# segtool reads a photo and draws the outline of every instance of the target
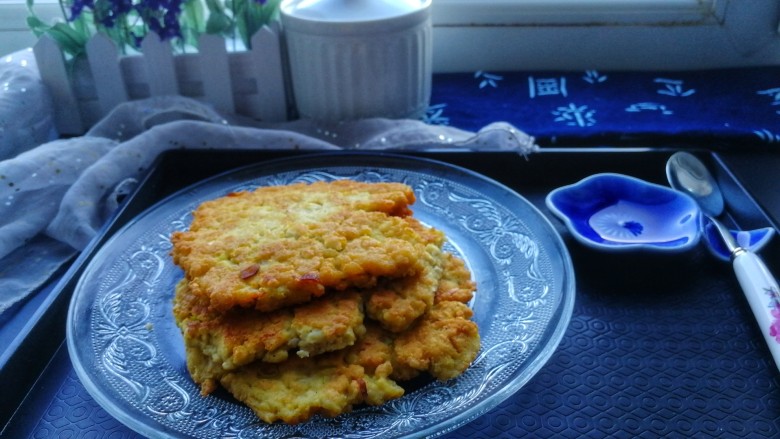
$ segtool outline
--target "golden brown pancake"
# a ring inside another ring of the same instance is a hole
[[[409,328],[401,333],[393,333],[382,328],[377,322],[365,321],[367,330],[349,347],[311,357],[291,356],[279,363],[256,361],[229,370],[219,367],[205,352],[214,348],[201,343],[188,343],[186,347],[189,369],[195,381],[201,384],[204,394],[214,391],[219,383],[238,399],[248,405],[265,422],[281,421],[289,423],[301,422],[316,414],[335,416],[350,410],[353,406],[361,404],[377,405],[403,395],[403,388],[398,384],[426,372],[440,380],[451,379],[463,372],[474,359],[479,349],[479,334],[475,323],[470,320],[472,312],[464,303],[471,299],[474,286],[461,260],[446,253],[443,275],[436,291],[436,303]],[[269,339],[279,341],[272,335],[285,326],[271,323],[268,328]],[[280,311],[269,313],[241,310],[246,315],[281,315]],[[187,297],[185,287],[180,286],[177,296]],[[330,295],[317,302],[328,302],[338,295]]]
[[[184,337],[190,372],[196,383],[200,384],[204,394],[214,390],[216,381],[224,373],[255,361],[277,363],[286,360],[291,350],[300,357],[307,357],[351,346],[365,332],[362,296],[355,292],[334,293],[331,297],[315,300],[294,308],[287,308],[271,312],[262,312],[250,309],[235,309],[222,314],[214,313],[204,306],[197,306],[201,299],[191,294],[186,281],[182,280],[177,284],[174,302],[174,315]]]
[[[442,382],[454,378],[464,372],[475,358],[480,347],[480,339],[477,326],[471,319],[473,312],[468,306],[459,302],[443,301],[437,303],[409,330],[397,335],[394,339],[394,359],[396,363],[394,378],[401,380],[410,379],[420,372],[426,372]]]
[[[316,414],[333,417],[351,410],[353,406],[361,404],[379,405],[389,400],[402,396],[404,391],[389,375],[392,371],[390,345],[381,329],[373,326],[357,344],[347,349],[305,359],[293,358],[281,364],[255,363],[225,375],[220,382],[234,397],[246,404],[265,422],[281,421],[292,424],[304,421]]]
[[[461,302],[439,302],[410,330],[401,334],[391,333],[374,324],[369,323],[367,333],[349,348],[309,358],[291,358],[280,364],[257,362],[225,374],[219,382],[235,397],[246,404],[265,422],[301,423],[316,414],[333,417],[346,412],[358,404],[378,405],[403,395],[403,388],[398,384],[426,372],[435,378],[444,381],[460,375],[476,357],[479,349],[479,334],[475,323],[470,320],[471,310]]]
[[[192,294],[204,298],[209,308],[218,311],[239,307],[269,311],[305,302],[330,290],[371,287],[381,278],[411,276],[423,270],[420,261],[424,259],[431,237],[410,214],[409,205],[414,202],[414,194],[408,186],[396,183],[362,183],[346,180],[259,188],[252,192],[241,192],[204,203],[197,208],[188,231],[174,233],[172,237],[174,262],[184,270]]]
[[[443,232],[424,225],[412,217],[409,207],[415,197],[408,186],[392,183],[360,183],[345,181],[263,188],[203,203],[195,212],[190,230],[172,235],[174,261],[184,269],[185,277],[177,286],[174,302],[174,316],[184,336],[188,370],[205,396],[221,385],[267,422],[299,423],[314,415],[337,416],[361,404],[378,405],[404,394],[399,383],[424,373],[443,381],[459,376],[476,357],[481,341],[468,304],[476,287],[463,260],[441,250],[445,239]]]

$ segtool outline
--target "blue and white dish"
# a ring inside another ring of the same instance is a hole
[[[771,239],[774,235],[775,231],[771,226],[753,230],[730,230],[730,232],[739,246],[755,253],[761,250]],[[731,256],[715,226],[706,217],[702,217],[702,225],[703,239],[709,251],[718,258],[725,261],[729,261]]]
[[[551,211],[564,222],[574,238],[583,244],[594,249],[609,251],[624,251],[645,250],[661,252],[680,252],[691,248],[697,244],[701,236],[699,220],[701,215],[700,209],[691,197],[667,187],[647,182],[637,178],[620,174],[604,173],[590,176],[574,184],[558,188],[548,194],[546,204]]]

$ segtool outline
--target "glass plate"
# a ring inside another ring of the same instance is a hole
[[[381,438],[444,434],[485,413],[520,389],[547,361],[562,338],[574,304],[574,276],[570,258],[562,240],[548,220],[527,200],[503,185],[467,170],[436,161],[377,153],[327,153],[266,162],[232,171],[191,186],[156,204],[123,227],[95,254],[75,289],[67,320],[67,344],[74,368],[88,391],[109,413],[134,430],[149,437],[246,438]],[[236,191],[262,186],[347,178],[363,181],[398,181],[412,186],[418,199],[413,208],[416,218],[447,233],[447,249],[465,258],[478,287],[471,304],[481,333],[482,349],[466,373],[448,382],[419,381],[402,397],[377,407],[361,407],[337,418],[316,417],[299,425],[265,424],[252,411],[222,391],[203,398],[186,370],[182,337],[172,317],[172,290],[182,274],[169,258],[171,232],[187,228],[197,204]]]

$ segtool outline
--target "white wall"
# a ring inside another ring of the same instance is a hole
[[[0,0],[0,55],[4,55],[19,50],[32,46],[36,40],[36,36],[27,28],[26,19],[28,15],[27,9],[23,1],[12,2],[8,0]],[[55,3],[49,2],[36,9],[41,14],[42,18],[49,19],[61,15],[59,8]]]
[[[585,69],[624,70],[693,69],[780,64],[780,0],[479,0],[434,0],[434,23],[438,26],[434,35],[434,70],[439,71]]]
[[[26,30],[0,30],[0,55],[4,55],[30,46],[34,43],[36,39],[30,31]]]

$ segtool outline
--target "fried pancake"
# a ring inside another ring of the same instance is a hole
[[[474,285],[460,259],[450,256],[436,295],[438,301],[409,329],[399,334],[392,333],[373,322],[366,322],[367,332],[355,344],[345,349],[307,358],[292,358],[280,364],[256,362],[227,373],[219,380],[223,387],[248,406],[265,422],[281,421],[293,424],[304,421],[316,414],[332,417],[344,413],[359,404],[378,405],[403,395],[403,389],[397,382],[410,379],[426,372],[440,380],[451,379],[463,372],[476,357],[480,341],[476,324],[470,320],[472,312],[463,302],[470,300]]]
[[[392,371],[391,358],[391,344],[384,331],[374,326],[357,344],[347,349],[305,359],[293,358],[281,364],[255,363],[225,375],[220,382],[231,394],[251,408],[262,421],[271,423],[280,420],[286,423],[295,424],[306,420],[316,414],[333,417],[348,411],[354,406],[360,404],[378,405],[403,395],[403,388],[388,377]]]
[[[278,363],[287,359],[291,350],[295,350],[298,357],[306,357],[341,349],[351,345],[366,332],[363,320],[362,296],[355,292],[346,292],[334,294],[326,300],[318,299],[292,309],[288,308],[266,313],[245,309],[236,309],[223,314],[215,314],[202,304],[202,299],[191,294],[186,281],[182,280],[177,286],[174,301],[174,315],[184,337],[188,367],[195,382],[201,385],[204,395],[214,390],[217,379],[229,371],[255,361]]]
[[[177,284],[174,302],[174,315],[183,334],[192,376],[202,386],[204,394],[213,391],[216,380],[226,372],[255,361],[277,363],[286,360],[290,351],[295,351],[300,358],[344,348],[351,345],[365,332],[362,296],[353,291],[335,294],[301,305],[265,313],[248,309],[236,309],[223,313],[212,312],[201,298],[192,294],[185,279]],[[469,298],[473,290],[468,271],[450,261],[459,259],[442,252],[432,245],[426,275],[394,279],[362,293],[374,307],[381,306],[368,315],[390,331],[399,332],[406,329],[433,305],[434,297],[454,288],[452,278],[464,277],[455,281]]]
[[[427,372],[438,380],[445,381],[462,374],[476,357],[480,347],[480,339],[477,326],[471,319],[473,312],[467,305],[454,301],[443,301],[435,304],[426,315],[410,329],[396,336],[394,340],[394,371],[393,378],[406,381],[421,372]]]
[[[427,242],[426,253],[418,261],[422,267],[421,272],[404,278],[386,279],[366,293],[366,313],[370,318],[379,322],[384,328],[394,332],[400,332],[406,329],[433,305],[437,289],[442,278],[444,265],[452,255],[446,254],[441,250],[445,239],[444,234],[439,230],[426,226],[419,222],[414,222],[413,225],[420,236]]]
[[[471,273],[463,260],[449,253],[443,252],[443,259],[442,274],[435,295],[435,303],[450,301],[467,303],[471,300],[476,289],[476,284],[471,278]]]
[[[432,306],[442,274],[444,261],[444,254],[437,246],[430,244],[425,258],[420,261],[424,267],[421,272],[413,276],[382,281],[375,287],[370,289],[366,294],[366,313],[370,318],[379,322],[384,328],[394,332],[402,332],[410,326]]]
[[[445,381],[462,373],[476,357],[480,344],[479,333],[468,305],[476,288],[464,261],[442,250],[445,235],[410,216],[415,194],[404,184],[340,181],[261,188],[206,202],[197,208],[189,230],[172,235],[172,257],[186,275],[176,288],[173,314],[184,336],[188,370],[205,396],[221,385],[267,422],[299,423],[316,414],[334,417],[360,404],[378,405],[404,394],[398,383],[424,373]]]
[[[407,329],[424,313],[430,309],[434,302],[451,301],[466,303],[471,299],[476,288],[470,273],[463,260],[441,250],[431,244],[428,256],[424,261],[424,270],[417,275],[405,278],[386,281],[371,289],[366,296],[366,313],[370,318],[379,322],[384,328],[397,333]]]
[[[280,364],[256,362],[224,375],[220,382],[233,396],[247,405],[265,422],[281,421],[293,424],[304,421],[316,414],[332,417],[346,412],[359,404],[377,405],[402,396],[404,392],[398,381],[408,380],[425,371],[440,380],[448,380],[462,373],[476,357],[479,347],[479,336],[475,323],[469,320],[472,311],[461,302],[440,302],[424,315],[415,327],[400,335],[391,333],[374,324],[369,324],[367,333],[354,345],[346,349],[308,358],[292,358]]]
[[[412,379],[421,372],[426,372],[440,380],[448,380],[462,373],[474,359],[480,347],[480,340],[477,326],[471,319],[473,312],[466,304],[472,299],[476,286],[463,260],[449,253],[444,252],[442,273],[435,296],[435,303],[427,313],[410,329],[394,337],[394,367],[393,378],[402,381]]]
[[[426,229],[410,215],[409,205],[414,202],[414,194],[408,186],[396,183],[362,183],[346,180],[261,188],[251,192],[240,192],[201,204],[193,214],[194,218],[188,231],[173,233],[173,261],[184,270],[192,294],[205,298],[209,308],[218,312],[240,307],[269,311],[305,302],[330,290],[372,287],[379,278],[412,276],[422,271],[426,248],[436,234]]]

